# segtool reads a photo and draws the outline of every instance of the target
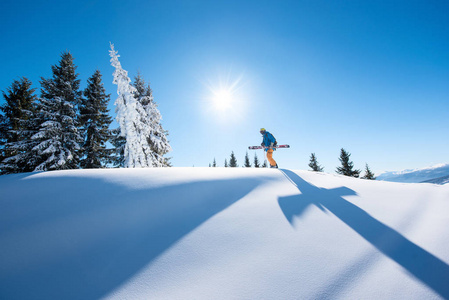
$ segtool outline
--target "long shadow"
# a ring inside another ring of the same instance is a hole
[[[354,191],[346,187],[342,187],[333,189],[326,189],[317,187],[307,182],[295,173],[284,169],[280,171],[295,185],[301,193],[300,195],[282,197],[278,200],[280,207],[288,221],[292,223],[294,216],[301,216],[309,205],[315,205],[323,210],[326,209],[336,216],[377,249],[400,265],[411,274],[437,293],[444,298],[449,299],[449,265],[406,238],[396,231],[371,216],[363,210],[345,199],[341,196],[356,195]]]
[[[11,177],[0,185],[3,194],[0,198],[0,299],[97,299],[107,295],[125,282],[190,232],[252,191],[263,180],[252,178],[202,181],[156,188],[131,189],[98,179],[74,177],[44,178],[27,180],[26,185],[15,177]]]

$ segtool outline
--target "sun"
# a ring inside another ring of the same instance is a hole
[[[215,91],[212,91],[213,95],[212,97],[212,101],[216,109],[221,110],[221,111],[226,110],[232,107],[235,98],[231,89],[227,88],[222,88]]]
[[[218,72],[215,76],[207,75],[201,82],[205,88],[204,93],[201,97],[201,103],[203,112],[208,115],[213,117],[215,122],[216,121],[236,122],[241,120],[247,112],[248,100],[248,92],[247,81],[244,77],[244,73],[234,74],[231,71],[227,72]]]

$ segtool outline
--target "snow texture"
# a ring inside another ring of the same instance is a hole
[[[238,168],[156,168],[150,169],[132,169],[70,170],[0,176],[0,299],[321,299],[449,299],[449,217],[449,185],[393,183],[358,179],[337,175],[304,171]]]
[[[145,109],[135,96],[136,92],[136,88],[132,86],[128,73],[122,68],[118,59],[120,56],[111,43],[110,57],[111,64],[115,69],[113,83],[117,85],[117,89],[118,97],[115,102],[116,108],[116,119],[119,124],[121,136],[127,137],[124,152],[125,159],[124,166],[127,168],[150,167],[162,167],[164,159],[157,152],[152,149],[151,145],[155,145],[158,149],[165,148],[167,152],[171,150],[166,139],[161,139],[156,122],[160,120],[160,114],[155,105],[149,107],[149,111]]]

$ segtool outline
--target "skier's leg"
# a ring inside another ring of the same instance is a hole
[[[268,149],[267,154],[267,158],[269,162],[271,167],[276,167],[277,165],[276,161],[274,160],[272,156],[273,154],[273,149]]]

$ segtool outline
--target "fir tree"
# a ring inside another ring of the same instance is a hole
[[[262,168],[268,168],[267,160],[264,160],[264,163],[262,164]]]
[[[318,163],[316,158],[315,153],[311,153],[309,165],[308,166],[313,170],[311,171],[322,172],[323,170],[323,169]]]
[[[150,115],[141,102],[140,95],[136,88],[132,85],[127,72],[122,68],[118,59],[119,56],[111,43],[110,57],[111,55],[111,65],[115,68],[113,83],[117,85],[118,98],[115,102],[117,116],[117,120],[120,126],[120,131],[119,135],[126,138],[123,154],[124,156],[124,167],[157,167],[166,166],[165,161],[159,153],[165,153],[171,150],[165,137],[165,133],[160,133],[160,129],[156,128],[154,120],[160,120],[160,113],[156,110],[151,110],[152,114]],[[162,134],[158,136],[157,132]]]
[[[125,151],[126,139],[125,137],[121,135],[121,132],[120,127],[112,130],[111,131],[111,136],[110,141],[114,148],[109,150],[110,152],[110,161],[108,162],[112,163],[114,167],[124,168],[125,166],[125,158],[124,153]]]
[[[0,110],[5,115],[0,115],[0,167],[2,174],[11,173],[28,172],[32,170],[28,163],[34,159],[30,155],[30,139],[34,132],[34,127],[32,123],[36,102],[35,89],[31,88],[32,84],[27,78],[22,77],[18,80],[15,80],[3,95],[6,104],[0,106]]]
[[[237,160],[235,156],[233,150],[230,157],[229,166],[230,167],[238,167]]]
[[[215,157],[213,161],[212,167],[217,167],[216,161]]]
[[[39,99],[37,120],[39,124],[39,131],[30,138],[36,142],[36,146],[33,149],[33,155],[38,158],[35,171],[39,171],[65,169],[73,169],[78,168],[80,144],[83,139],[78,129],[79,125],[78,114],[78,106],[80,105],[82,92],[79,89],[80,81],[76,72],[76,67],[73,62],[73,56],[68,52],[64,52],[58,65],[52,66],[53,76],[50,80],[42,78],[41,83],[41,98]]]
[[[106,93],[102,81],[102,76],[99,70],[96,70],[92,77],[88,79],[88,85],[84,92],[84,97],[82,100],[80,107],[80,119],[83,126],[84,137],[83,152],[84,155],[80,163],[81,168],[102,168],[110,161],[109,154],[111,152],[106,149],[106,143],[110,138],[110,133],[109,126],[112,121],[107,106],[110,99],[110,95]]]
[[[339,159],[342,165],[341,167],[337,167],[336,173],[348,176],[354,177],[358,178],[361,171],[357,169],[353,170],[354,165],[352,161],[350,161],[350,154],[347,152],[342,147],[340,157]]]
[[[363,179],[374,180],[376,179],[375,175],[370,169],[368,165],[369,164],[366,164],[365,173],[366,174],[362,177],[361,178]]]
[[[161,122],[162,117],[158,109],[158,105],[154,100],[153,93],[149,83],[146,85],[140,73],[134,78],[133,86],[137,89],[134,95],[143,107],[147,115],[146,121],[152,130],[147,139],[152,151],[156,153],[157,162],[152,163],[154,167],[158,167],[162,166],[166,167],[170,167],[171,165],[169,161],[171,159],[163,157],[171,150],[168,139],[168,131],[163,129]]]
[[[225,160],[224,165],[224,167],[228,167],[228,163],[226,158]]]
[[[246,152],[245,159],[244,167],[249,168],[251,168],[252,167],[250,162],[248,152]]]
[[[255,152],[254,161],[254,167],[256,168],[260,168],[260,163],[258,159],[257,155]]]

